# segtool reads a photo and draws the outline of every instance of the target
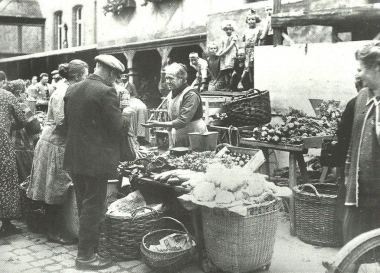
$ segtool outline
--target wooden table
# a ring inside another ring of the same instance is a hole
[[[303,183],[308,183],[310,182],[307,171],[306,166],[303,155],[307,153],[309,148],[321,148],[321,146],[323,139],[328,139],[332,136],[324,136],[322,137],[315,137],[305,138],[302,145],[280,144],[274,144],[262,142],[256,140],[251,138],[241,138],[239,145],[245,145],[256,148],[259,148],[263,151],[266,161],[264,164],[263,172],[268,175],[270,175],[269,158],[269,149],[284,151],[289,153],[289,186],[292,190],[297,184],[297,163],[300,170],[301,175]],[[292,236],[296,236],[295,215],[295,209],[294,197],[291,195],[289,204],[290,228],[290,233]]]

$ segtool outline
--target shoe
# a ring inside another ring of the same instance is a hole
[[[77,258],[75,262],[76,268],[78,270],[99,270],[111,267],[112,265],[112,261],[104,258],[102,258],[96,254],[91,258],[89,259],[85,259]]]
[[[22,232],[23,231],[19,228],[18,228],[12,224],[6,227],[3,227],[3,225],[0,229],[0,238],[4,238],[4,237],[12,235],[21,234]]]
[[[53,235],[49,233],[48,232],[47,238],[48,242],[59,243],[57,244],[66,245],[74,245],[78,242],[77,241],[76,239],[69,239],[61,237],[61,235],[57,234]]]

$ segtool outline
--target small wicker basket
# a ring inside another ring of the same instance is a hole
[[[228,102],[224,105],[228,117],[233,126],[247,126],[251,125],[256,126],[262,125],[271,122],[271,107],[270,100],[269,91],[262,91],[255,89],[249,91],[246,95],[240,96],[233,100]]]
[[[265,267],[269,268],[273,253],[277,226],[278,212],[282,203],[278,198],[260,206],[256,205],[249,208],[249,216],[244,217],[225,210],[214,208],[202,207],[202,216],[205,245],[208,255],[212,262],[219,268],[224,271],[238,273],[251,271]]]
[[[143,237],[151,228],[153,221],[159,218],[163,211],[158,211],[150,207],[140,207],[132,212],[132,217],[119,217],[107,215],[101,227],[99,246],[99,253],[104,257],[109,258],[115,261],[119,261],[139,259],[141,254],[140,251],[140,244]],[[137,212],[144,209],[149,209],[152,211],[141,215],[137,215]]]
[[[336,210],[338,202],[337,197],[338,185],[329,183],[318,183],[314,184],[303,184],[294,188],[295,202],[295,209],[296,231],[298,237],[303,241],[312,245],[336,247],[342,245],[342,226],[338,219]]]
[[[167,273],[178,272],[187,264],[192,260],[195,254],[195,239],[190,234],[184,225],[179,221],[173,218],[169,217],[163,217],[160,219],[168,219],[174,221],[180,225],[184,231],[177,230],[171,229],[164,229],[152,230],[144,236],[142,240],[141,247],[142,259],[147,266],[151,268],[156,272]],[[191,247],[187,249],[167,252],[162,252],[151,250],[149,249],[150,245],[157,245],[162,238],[173,233],[187,234],[188,238],[193,242],[190,242]]]

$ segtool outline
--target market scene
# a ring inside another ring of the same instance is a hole
[[[59,272],[202,273],[303,272],[307,273],[380,272],[380,1],[371,0],[0,0],[0,161],[0,272]]]

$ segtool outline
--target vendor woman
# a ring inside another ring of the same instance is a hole
[[[196,89],[192,88],[187,85],[187,72],[185,66],[177,63],[173,63],[165,68],[166,76],[166,83],[170,91],[167,97],[169,121],[165,122],[154,121],[146,126],[149,127],[164,127],[168,129],[169,133],[169,147],[190,147],[188,133],[196,132],[201,133],[207,132],[206,124],[202,118],[203,114],[203,110],[201,98]]]

